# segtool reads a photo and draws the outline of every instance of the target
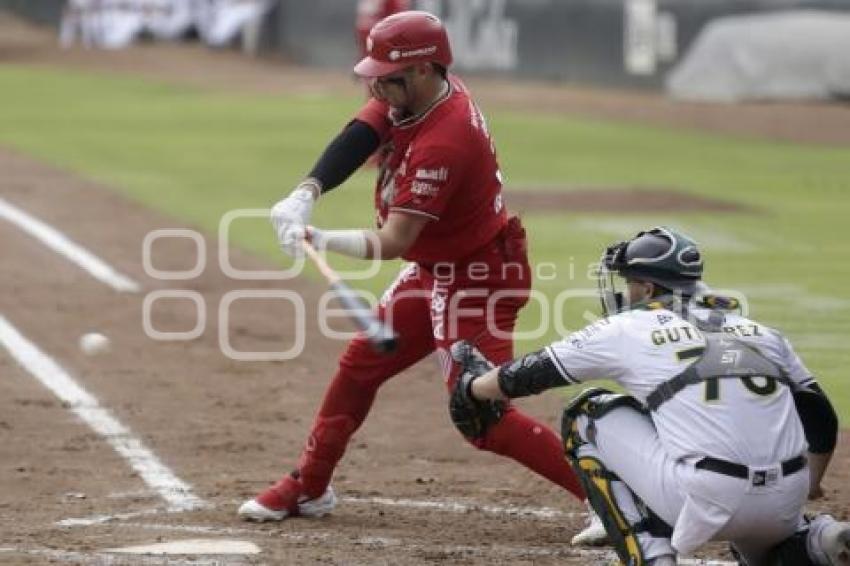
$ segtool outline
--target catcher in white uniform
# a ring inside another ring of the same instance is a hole
[[[804,502],[821,494],[820,483],[836,443],[838,424],[832,405],[782,334],[736,313],[736,300],[711,295],[701,281],[704,262],[693,240],[666,228],[655,228],[607,248],[600,268],[600,292],[607,316],[548,347],[495,369],[467,341],[454,344],[452,353],[466,368],[453,393],[451,411],[456,426],[468,432],[487,426],[477,409],[487,403],[539,393],[546,389],[598,379],[616,380],[630,395],[619,395],[598,387],[579,394],[564,411],[562,427],[566,451],[624,566],[676,564],[676,555],[688,555],[710,540],[729,541],[742,564],[758,566],[850,565],[850,523],[839,523],[829,516],[803,517]],[[625,278],[626,293],[615,293],[615,275]]]

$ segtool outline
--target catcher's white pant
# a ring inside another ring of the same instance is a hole
[[[809,472],[807,467],[791,475],[783,476],[779,461],[771,468],[764,486],[754,486],[755,482],[695,468],[698,459],[677,461],[667,455],[650,417],[627,407],[619,407],[594,421],[594,442],[581,446],[582,455],[594,456],[613,472],[650,508],[669,525],[674,528],[672,538],[654,538],[645,533],[638,537],[647,558],[672,554],[688,555],[709,540],[731,541],[749,564],[759,564],[769,549],[795,532],[804,525],[802,513],[809,489]],[[579,431],[584,441],[588,439],[587,431],[588,417],[581,414],[577,420]]]

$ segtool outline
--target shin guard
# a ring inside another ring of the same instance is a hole
[[[623,566],[644,566],[649,564],[638,536],[669,537],[672,529],[654,515],[618,476],[606,468],[598,456],[598,451],[593,443],[595,438],[595,421],[614,408],[626,406],[638,410],[643,410],[632,397],[615,394],[605,389],[595,388],[581,393],[564,411],[562,422],[562,435],[566,456],[580,480],[590,504],[601,520],[612,544]],[[579,416],[585,416],[588,420],[583,435],[579,428]]]

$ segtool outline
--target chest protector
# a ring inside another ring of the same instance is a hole
[[[656,387],[646,400],[647,407],[652,411],[656,411],[665,402],[672,398],[687,386],[713,379],[724,379],[735,378],[739,379],[766,378],[789,386],[793,383],[782,369],[754,348],[737,339],[722,335],[706,334],[706,347],[692,352],[700,357],[681,373]]]

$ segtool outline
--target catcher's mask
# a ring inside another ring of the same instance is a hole
[[[626,279],[635,279],[652,282],[665,290],[683,297],[693,297],[700,289],[700,283],[703,271],[703,260],[695,242],[687,236],[665,227],[656,227],[649,230],[639,232],[632,240],[618,242],[607,247],[600,261],[598,276],[599,293],[603,311],[607,315],[615,314],[630,307],[625,302],[625,294],[617,289],[616,275]]]

